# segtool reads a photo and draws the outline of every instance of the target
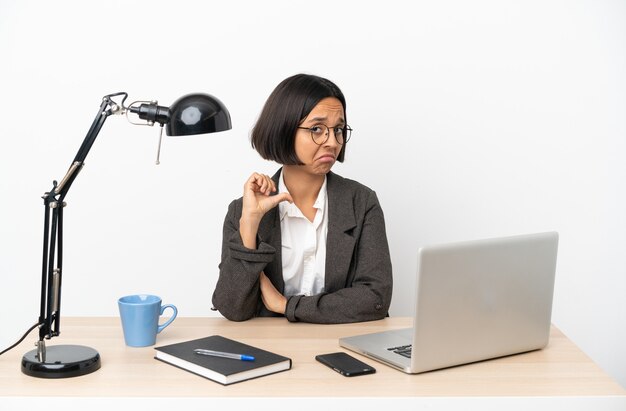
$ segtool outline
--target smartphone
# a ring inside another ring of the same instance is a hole
[[[315,357],[316,360],[327,366],[340,374],[348,377],[362,375],[375,373],[377,371],[373,367],[355,358],[344,352],[333,352],[335,353],[322,354]]]

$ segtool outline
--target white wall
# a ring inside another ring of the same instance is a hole
[[[66,206],[63,305],[64,315],[117,316],[116,298],[127,293],[150,292],[178,305],[181,316],[207,316],[217,274],[223,217],[229,200],[240,195],[242,183],[251,171],[273,172],[277,165],[261,160],[249,146],[248,133],[268,94],[281,79],[302,71],[334,79],[347,96],[349,121],[355,130],[344,164],[336,166],[336,172],[363,182],[377,191],[386,215],[395,279],[391,315],[408,315],[412,302],[417,248],[424,244],[558,229],[561,234],[553,322],[621,384],[626,386],[626,271],[623,255],[626,244],[626,197],[624,193],[626,141],[626,3],[622,1],[441,1],[437,2],[365,1],[123,1],[93,2],[0,0],[0,274],[1,278],[0,347],[7,347],[37,320],[43,216],[41,195],[65,174],[105,94],[126,90],[133,101],[157,98],[166,106],[187,92],[202,91],[217,95],[230,109],[234,130],[216,135],[165,140],[160,167],[154,165],[158,128],[130,126],[122,116],[108,119],[68,197]]]

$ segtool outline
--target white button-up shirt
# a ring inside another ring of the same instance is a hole
[[[326,252],[326,242],[328,226],[328,214],[327,184],[326,177],[313,206],[317,209],[313,222],[309,221],[297,206],[286,201],[278,203],[281,226],[283,279],[285,284],[284,295],[288,297],[295,295],[304,295],[309,296],[318,294],[324,291]],[[281,173],[279,181],[279,193],[288,191],[284,182],[283,174]]]

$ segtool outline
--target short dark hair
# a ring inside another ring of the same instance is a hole
[[[339,87],[329,80],[318,76],[306,74],[297,74],[282,81],[269,96],[251,133],[251,145],[264,159],[271,160],[284,165],[302,165],[295,152],[295,137],[298,127],[321,100],[330,97],[336,98],[342,103],[345,119],[346,113],[346,103],[345,98]],[[346,148],[345,141],[336,160],[343,162]]]

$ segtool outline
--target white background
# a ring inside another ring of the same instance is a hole
[[[204,91],[219,97],[231,111],[233,130],[218,134],[165,140],[160,167],[154,165],[159,129],[129,125],[120,115],[108,119],[66,199],[63,310],[66,316],[117,316],[116,298],[129,293],[152,292],[177,305],[181,316],[217,315],[210,311],[210,299],[218,273],[222,223],[228,202],[240,195],[243,182],[251,171],[273,173],[278,166],[262,160],[249,146],[249,132],[267,96],[282,79],[302,71],[333,79],[347,96],[349,122],[355,130],[344,163],[334,167],[337,173],[364,183],[377,191],[386,218],[395,279],[391,316],[409,316],[413,298],[417,248],[425,244],[553,230],[561,233],[552,321],[622,385],[626,386],[626,273],[624,258],[626,239],[625,155],[626,151],[626,1],[440,1],[436,2],[368,1],[121,1],[93,2],[0,0],[0,302],[0,347],[7,347],[38,319],[43,213],[41,195],[64,176],[106,94],[125,90],[132,100],[157,99],[166,106],[187,92]]]

